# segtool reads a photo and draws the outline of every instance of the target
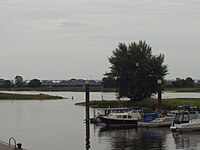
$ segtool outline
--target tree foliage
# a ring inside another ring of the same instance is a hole
[[[195,86],[195,82],[194,81],[191,77],[187,77],[186,79],[176,78],[176,81],[173,81],[172,84],[173,87],[181,88],[186,87],[194,87]]]
[[[114,79],[110,77],[103,77],[102,82],[103,87],[106,88],[115,88],[116,86],[115,79]]]
[[[3,87],[8,89],[13,87],[13,83],[9,80],[4,80],[3,85]]]
[[[152,55],[152,48],[148,45],[147,45],[145,41],[139,41],[139,43],[134,42],[128,45],[121,43],[118,46],[113,52],[112,56],[108,58],[111,65],[110,69],[112,70],[110,72],[105,74],[107,77],[114,78],[116,81],[116,85],[118,89],[117,91],[118,95],[121,99],[123,97],[127,97],[133,100],[142,100],[149,97],[154,93],[156,93],[157,89],[157,80],[160,79],[164,79],[168,71],[167,66],[168,65],[163,65],[164,61],[164,56],[163,54],[157,55],[159,56]]]
[[[37,79],[32,79],[28,84],[29,87],[41,87],[41,81]]]
[[[15,77],[15,86],[18,87],[22,87],[23,85],[23,77],[18,75]]]

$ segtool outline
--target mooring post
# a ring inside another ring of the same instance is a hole
[[[86,80],[85,85],[86,100],[86,145],[85,143],[86,150],[89,150],[90,148],[90,120],[89,115],[90,117],[89,108],[89,102],[90,96],[89,98],[90,90],[89,88],[90,82],[89,80]]]
[[[161,113],[162,101],[162,92],[161,88],[162,80],[160,79],[157,80],[158,88],[158,99],[157,110],[160,114]]]
[[[85,81],[85,85],[86,99],[86,123],[88,121],[89,123],[89,102],[90,96],[89,98],[90,88],[89,90],[90,81],[88,80]]]

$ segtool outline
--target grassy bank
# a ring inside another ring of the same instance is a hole
[[[99,108],[112,107],[128,107],[135,106],[144,107],[150,110],[155,110],[157,104],[157,100],[155,99],[145,99],[147,100],[139,101],[133,101],[125,100],[121,101],[117,100],[107,101],[90,101],[90,106],[93,107]],[[165,110],[173,110],[177,108],[177,106],[181,105],[185,105],[187,103],[189,105],[195,105],[200,107],[200,98],[176,98],[174,99],[163,99],[162,102],[162,108]],[[75,105],[85,105],[85,103],[83,102],[82,103],[78,103]]]
[[[200,92],[200,87],[192,87],[188,88],[165,88],[165,91],[170,92]]]
[[[83,92],[85,91],[85,87],[83,86],[69,86],[67,87],[44,87],[32,88],[28,87],[20,88],[14,88],[10,89],[0,88],[0,91],[62,91],[79,92]],[[163,90],[166,92],[200,92],[200,87],[183,88],[178,88],[168,87]],[[90,86],[90,91],[93,92],[116,92],[116,89],[114,88],[104,88],[100,87]]]
[[[59,99],[63,99],[63,97],[58,96],[54,96],[43,94],[21,94],[5,93],[1,93],[0,91],[0,100],[46,100]]]

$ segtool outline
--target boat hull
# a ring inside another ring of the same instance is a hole
[[[200,123],[198,122],[194,123],[196,122],[192,123],[191,122],[189,123],[179,124],[175,124],[170,127],[171,130],[176,132],[189,131],[200,131]]]
[[[99,118],[101,121],[102,122],[107,126],[112,127],[137,127],[138,120],[124,119],[119,119],[111,118],[104,116],[100,116]]]
[[[155,122],[138,122],[138,127],[139,127],[143,128],[141,127],[151,128],[164,127],[170,127],[171,126],[171,122],[159,122],[161,123]]]

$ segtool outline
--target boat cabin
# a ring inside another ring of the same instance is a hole
[[[121,118],[125,119],[129,118],[133,118],[132,115],[128,114],[118,114],[110,113],[109,116],[110,118],[114,118],[123,119]]]
[[[177,124],[185,123],[189,123],[190,119],[190,114],[191,113],[187,112],[183,111],[185,112],[176,113],[174,123]]]
[[[180,112],[181,111],[185,111],[194,112],[198,112],[199,111],[199,107],[197,106],[188,105],[184,105],[182,106],[178,106],[177,110]]]
[[[128,112],[134,110],[142,111],[141,110],[141,108],[139,107],[130,107],[128,108],[104,108],[104,113],[101,115],[109,115],[111,113],[121,113]]]
[[[139,110],[130,110],[132,111],[124,112],[111,113],[107,116],[110,118],[121,119],[133,119],[140,120],[141,118],[141,116]]]

